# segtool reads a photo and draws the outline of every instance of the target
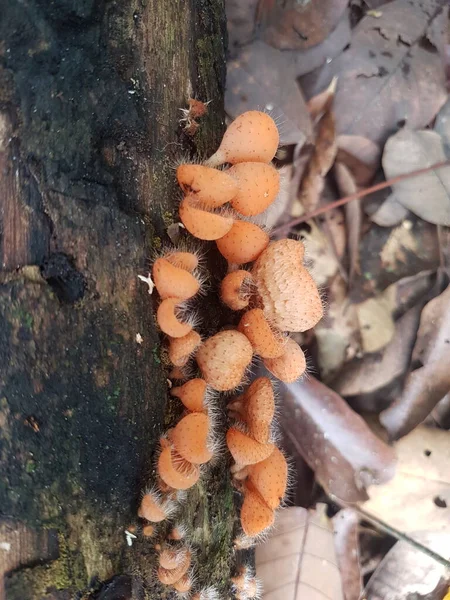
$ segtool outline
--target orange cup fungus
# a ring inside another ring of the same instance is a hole
[[[302,242],[289,239],[284,239],[271,243],[259,257],[253,266],[252,271],[259,295],[262,301],[264,313],[271,324],[281,331],[296,332],[301,332],[311,328],[319,321],[323,314],[322,304],[316,284],[307,270],[303,265],[304,248]]]
[[[265,358],[263,362],[266,368],[276,377],[285,383],[292,383],[301,377],[304,373],[306,369],[306,360],[302,349],[293,339],[289,338],[286,340],[284,353],[280,356],[276,358]]]
[[[202,240],[216,240],[227,234],[231,229],[233,225],[233,218],[222,211],[222,213],[215,213],[204,204],[199,203],[194,196],[189,195],[182,200],[179,207],[179,215],[182,222],[191,235]]]
[[[244,313],[238,326],[238,330],[246,336],[252,345],[254,353],[264,358],[276,358],[281,356],[285,351],[285,340],[280,332],[272,328],[266,318],[262,309],[258,308],[254,308]]]
[[[176,267],[183,269],[192,273],[199,265],[199,260],[197,254],[192,252],[182,251],[176,251],[165,254],[164,258],[170,263]]]
[[[247,162],[234,165],[226,173],[235,179],[238,184],[237,192],[231,200],[231,206],[242,215],[249,217],[257,215],[266,210],[275,199],[278,194],[280,184],[278,171],[271,165],[259,162]]]
[[[172,297],[176,297],[182,300],[187,300],[197,294],[200,288],[200,283],[196,277],[186,269],[176,265],[166,258],[159,258],[154,261],[152,272],[154,284],[162,300]]]
[[[162,437],[161,442],[161,451],[158,460],[157,471],[162,480],[171,488],[177,490],[186,490],[196,484],[200,476],[200,470],[198,465],[191,464],[187,461],[177,452],[172,443]]]
[[[243,270],[237,270],[229,273],[223,279],[221,284],[220,295],[222,300],[227,306],[233,310],[241,310],[247,307],[252,293],[253,276],[247,271]]]
[[[201,338],[199,334],[192,329],[189,333],[182,337],[169,339],[169,359],[174,366],[182,367],[182,366],[186,365],[190,358],[201,343]]]
[[[259,162],[269,163],[274,157],[279,143],[279,134],[273,119],[265,113],[258,111],[247,111],[235,119],[226,130],[218,150],[204,163],[211,167],[216,167],[224,163]]]
[[[227,431],[226,438],[227,446],[234,460],[239,467],[243,467],[260,462],[265,459],[268,458],[274,449],[274,444],[270,443],[261,443],[257,441],[250,436],[236,428],[232,427]]]
[[[241,264],[251,262],[257,259],[268,245],[270,240],[269,235],[265,231],[255,224],[247,221],[242,221],[236,220],[229,231],[216,242],[219,251],[230,263]]]
[[[205,409],[205,400],[207,389],[207,385],[205,380],[200,378],[195,378],[188,381],[181,386],[172,388],[170,394],[180,399],[184,406],[191,412],[203,412]]]
[[[252,537],[259,534],[273,525],[275,516],[275,512],[267,505],[259,494],[250,486],[247,487],[244,493],[244,498],[241,510],[241,522],[244,533],[248,536]]]
[[[286,460],[282,452],[276,446],[268,458],[258,463],[248,467],[248,480],[270,508],[274,510],[279,506],[285,494],[287,485],[288,471]]]
[[[272,384],[268,378],[264,377],[260,377],[255,380],[244,393],[244,394],[229,404],[228,409],[232,411],[245,423],[251,436],[257,441],[263,444],[269,442],[271,427],[275,411],[275,402]]]
[[[242,381],[244,374],[252,359],[253,352],[252,347],[246,336],[239,332],[234,330],[227,330],[218,333],[203,342],[196,354],[196,358],[198,365],[207,384],[217,391],[227,391],[236,388]]]
[[[208,462],[213,456],[209,441],[211,424],[208,416],[203,413],[190,413],[181,419],[175,427],[170,432],[169,436],[175,447],[179,455],[191,464],[199,465]]]
[[[167,335],[173,338],[181,338],[188,335],[193,328],[190,323],[182,320],[181,315],[181,309],[183,301],[179,298],[174,298],[165,298],[160,304],[157,310],[157,322],[162,331]]]
[[[224,204],[231,201],[236,195],[238,191],[238,180],[236,176],[230,177],[231,173],[219,170],[202,165],[190,164],[181,164],[177,170],[177,176],[178,182],[184,193],[196,199],[198,203],[202,204],[210,209],[220,207]]]
[[[175,504],[167,498],[162,498],[161,494],[154,491],[149,491],[143,495],[138,512],[138,517],[139,517],[153,523],[158,523],[168,518],[174,511]]]

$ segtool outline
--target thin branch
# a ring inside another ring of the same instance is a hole
[[[325,205],[300,217],[294,219],[272,230],[272,234],[276,234],[283,233],[294,226],[309,220],[332,209],[339,207],[359,198],[362,198],[370,194],[388,187],[394,184],[407,179],[418,176],[442,167],[450,166],[450,159],[437,163],[425,168],[420,169],[415,171],[397,176],[384,182],[379,183],[367,188],[358,191],[338,200]]]

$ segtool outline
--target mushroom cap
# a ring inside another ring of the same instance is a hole
[[[164,258],[173,265],[179,268],[192,272],[198,267],[199,261],[197,254],[192,252],[182,251],[176,251],[165,254]]]
[[[193,580],[192,576],[188,573],[187,573],[182,576],[180,580],[179,580],[173,584],[174,589],[181,594],[185,594],[191,590],[193,584]]]
[[[185,407],[192,412],[202,412],[206,409],[204,403],[207,387],[205,380],[200,378],[195,378],[188,381],[181,386],[173,387],[170,392],[172,396],[179,398]]]
[[[278,358],[268,359],[263,359],[263,362],[266,368],[276,377],[285,383],[292,383],[302,376],[306,369],[306,361],[305,356],[301,348],[292,338],[288,338],[286,342],[284,354]]]
[[[302,263],[304,252],[303,242],[289,239],[283,239],[271,243],[258,258],[252,269],[253,274],[259,295],[262,301],[264,313],[271,324],[281,331],[300,332],[311,328],[320,320],[323,314],[322,304],[316,284]]]
[[[199,467],[184,460],[166,440],[161,440],[162,449],[158,459],[157,471],[159,475],[164,482],[173,489],[182,490],[188,489],[197,483],[200,476],[200,471]]]
[[[248,486],[244,494],[244,499],[241,510],[241,515],[240,515],[242,527],[245,534],[252,537],[262,533],[266,529],[273,525],[275,513],[264,501],[258,493],[249,486]]]
[[[159,554],[159,565],[164,568],[170,570],[176,568],[185,562],[186,556],[189,550],[185,547],[163,547]]]
[[[222,237],[229,232],[233,224],[233,218],[225,214],[215,213],[208,210],[206,206],[200,204],[191,196],[186,196],[181,202],[179,208],[179,215],[182,222],[191,235],[202,240],[216,240]]]
[[[151,537],[154,535],[155,531],[155,527],[151,525],[146,525],[142,528],[142,532],[145,537]]]
[[[157,575],[160,582],[166,585],[172,585],[181,579],[188,570],[191,564],[191,553],[187,551],[182,561],[176,568],[172,569],[166,569],[160,566],[157,571]]]
[[[251,437],[235,428],[231,427],[227,432],[226,437],[227,446],[235,462],[241,467],[257,463],[267,458],[272,452],[275,446],[271,443],[261,443],[255,440]]]
[[[182,322],[178,317],[177,314],[180,304],[184,301],[179,298],[165,298],[160,304],[157,310],[157,322],[162,331],[167,335],[173,338],[180,338],[188,335],[192,329],[192,325],[186,322]]]
[[[157,258],[153,264],[152,273],[154,284],[162,300],[171,297],[175,297],[186,300],[194,296],[200,290],[200,282],[188,271],[173,264],[165,258]]]
[[[245,270],[236,270],[227,274],[222,281],[220,293],[222,301],[230,308],[233,310],[242,310],[248,306],[252,288],[253,279],[252,274]]]
[[[202,165],[194,164],[181,164],[177,170],[177,176],[178,182],[185,194],[193,196],[200,202],[209,208],[217,208],[232,200],[238,191],[238,182],[226,172]]]
[[[275,402],[273,388],[271,381],[265,377],[260,377],[253,382],[245,392],[245,400],[244,407],[248,429],[252,437],[257,441],[261,443],[267,443],[270,436],[270,430],[274,415],[275,409]]]
[[[282,452],[276,446],[271,455],[266,459],[258,463],[248,467],[249,475],[248,479],[255,489],[271,509],[276,509],[280,504],[285,494],[287,485],[288,471],[286,460]]]
[[[269,163],[275,155],[279,142],[279,134],[275,123],[271,117],[265,113],[258,111],[247,111],[238,116],[229,126],[225,132],[221,143],[216,153],[207,160],[205,164],[212,167],[227,163],[233,164],[252,161]]]
[[[226,172],[238,182],[238,188],[236,194],[231,200],[231,205],[236,211],[245,216],[254,216],[260,214],[270,206],[275,199],[279,191],[280,183],[279,173],[272,165],[260,162],[245,162],[234,165]]]
[[[254,308],[245,312],[241,319],[237,329],[247,337],[252,345],[254,353],[264,358],[275,358],[280,356],[284,353],[285,347],[285,340],[280,332],[273,330],[266,318],[262,309],[258,308]]]
[[[182,418],[170,433],[170,438],[180,456],[190,463],[195,464],[203,464],[209,461],[213,455],[212,451],[208,447],[208,439],[210,431],[210,419],[205,413],[190,413]]]
[[[203,376],[207,384],[217,391],[225,391],[232,390],[240,384],[243,378],[245,372],[252,359],[253,351],[250,343],[246,337],[240,332],[233,330],[226,330],[220,332],[203,342],[196,354],[196,359]]]
[[[226,258],[228,262],[236,264],[243,264],[256,260],[268,245],[270,240],[269,235],[256,224],[246,221],[235,220],[229,232],[216,241],[217,246],[221,254]]]
[[[140,506],[138,512],[138,517],[142,518],[154,523],[163,521],[168,517],[167,513],[164,509],[163,505],[153,493],[146,493],[142,498]]]
[[[168,353],[171,363],[175,366],[183,367],[188,362],[191,355],[201,343],[201,337],[195,330],[191,330],[188,334],[180,338],[172,338],[169,343],[169,349]]]

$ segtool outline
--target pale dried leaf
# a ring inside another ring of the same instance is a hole
[[[354,412],[338,394],[312,377],[310,379],[283,386],[283,409],[280,418],[283,428],[293,445],[314,471],[317,480],[328,493],[342,501],[349,502],[367,499],[366,486],[389,480],[395,472],[395,454],[390,448],[374,435],[362,418]]]
[[[361,204],[359,199],[355,199],[344,206],[345,212],[349,260],[349,281],[351,282],[356,273],[360,273],[359,246],[361,232],[362,214]],[[353,194],[357,191],[357,186],[352,174],[346,165],[336,161],[334,168],[337,183],[340,195],[343,197]]]
[[[428,303],[422,312],[421,321],[413,356],[416,361],[420,360],[422,366],[411,372],[407,379],[403,393],[397,401],[380,415],[380,420],[392,438],[398,438],[408,433],[424,420],[441,399],[450,391],[450,285],[442,294]]]
[[[389,344],[393,337],[395,332],[395,326],[391,310],[389,304],[383,294],[374,298],[370,298],[363,302],[356,305],[356,308],[361,332],[362,346],[365,353],[372,353],[377,352]]]
[[[450,158],[450,100],[449,98],[441,109],[436,119],[434,130],[439,134],[441,138],[443,143],[444,151],[447,157]]]
[[[335,548],[342,580],[345,600],[360,600],[362,589],[362,581],[360,565],[359,548],[358,531],[359,517],[357,511],[351,508],[345,508],[337,513],[333,518]]]
[[[391,194],[370,217],[373,222],[378,225],[384,227],[392,227],[398,225],[406,218],[409,213],[408,209],[397,201],[394,194]]]
[[[395,200],[425,220],[431,223],[445,225],[450,225],[450,165],[412,178],[400,181],[392,185]],[[441,139],[438,133],[431,131],[415,131],[404,129],[388,139],[382,158],[383,168],[387,179],[428,167],[446,159]]]
[[[364,599],[369,600],[417,600],[421,599],[434,600],[441,600],[449,586],[445,582],[448,576],[444,566],[439,563],[404,541],[398,541],[385,557],[369,581],[364,593]],[[450,533],[424,532],[417,532],[412,535],[414,539],[444,557],[449,559]]]
[[[233,118],[248,110],[267,110],[278,124],[280,131],[280,141],[281,145],[303,143],[311,136],[312,131],[308,111],[300,89],[295,80],[292,61],[288,61],[281,53],[261,41],[257,40],[243,48],[236,59],[228,63],[227,72],[227,86],[225,96],[225,110]]]
[[[431,413],[432,417],[437,424],[442,428],[446,429],[450,429],[450,392],[438,403]]]
[[[446,36],[448,8],[447,0],[396,0],[385,4],[380,9],[381,14],[379,19],[367,14],[357,25],[353,31],[350,47],[328,65],[302,78],[301,85],[307,97],[311,97],[325,88],[334,76],[339,76],[335,107],[338,133],[361,135],[381,144],[401,124],[406,123],[412,129],[419,129],[429,124],[446,100],[447,95],[442,57],[440,53]]]
[[[384,521],[394,528],[404,532],[426,529],[445,531],[450,535],[450,520],[449,516],[450,506],[450,432],[420,426],[407,436],[396,442],[394,447],[398,458],[396,474],[389,482],[371,489],[370,498],[363,506],[364,510]],[[447,508],[439,507],[435,501],[437,497],[447,504]]]
[[[380,254],[382,265],[387,271],[396,272],[399,265],[407,262],[407,257],[408,253],[417,254],[420,247],[419,241],[413,230],[411,221],[405,219],[401,225],[392,230],[382,249]]]
[[[338,260],[335,256],[325,235],[314,222],[310,222],[310,231],[305,231],[302,236],[305,246],[305,250],[306,258],[308,262],[308,266],[314,279],[319,286],[323,286],[327,285],[332,277],[337,273],[339,266]]]
[[[381,151],[379,146],[374,142],[362,136],[354,135],[338,135],[337,140],[338,150],[336,160],[347,166],[351,173],[358,187],[365,187],[370,183],[381,163]]]
[[[420,307],[414,307],[396,322],[396,330],[392,340],[381,353],[367,355],[360,359],[356,359],[345,365],[331,384],[336,391],[346,397],[356,396],[374,393],[404,376],[407,371],[420,317]]]
[[[277,4],[271,3],[271,8],[264,15],[267,25],[263,35],[265,41],[275,47],[283,50],[292,49],[304,49],[313,47],[323,42],[338,24],[348,5],[348,0],[313,0],[302,6],[297,3],[288,2],[283,8]]]
[[[267,542],[256,547],[256,573],[263,583],[263,600],[343,600],[342,585],[334,547],[332,525],[325,512],[326,506],[319,504],[315,510],[309,510],[299,507],[291,507],[278,513],[274,528]]]

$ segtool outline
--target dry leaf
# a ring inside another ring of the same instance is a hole
[[[391,384],[405,375],[409,365],[410,357],[416,334],[420,315],[420,307],[414,307],[396,322],[395,328],[396,330],[392,340],[381,353],[367,355],[360,359],[356,359],[344,366],[335,379],[331,382],[331,386],[339,393],[346,397],[357,396],[364,394],[373,394]]]
[[[429,124],[446,100],[447,96],[442,58],[440,54],[445,43],[448,8],[448,0],[395,0],[380,7],[381,15],[378,19],[367,14],[357,25],[353,31],[350,47],[328,65],[301,80],[302,88],[307,97],[311,97],[326,87],[333,76],[338,76],[338,86],[335,104],[336,123],[338,133],[362,135],[381,145],[396,128],[406,123],[412,129],[422,128]]]
[[[395,330],[395,325],[389,303],[386,299],[383,294],[370,299],[356,305],[356,308],[361,332],[362,346],[365,353],[371,353],[378,352],[388,344],[394,336]]]
[[[344,164],[350,171],[358,187],[365,187],[370,183],[381,163],[381,152],[380,148],[377,144],[365,137],[356,135],[338,135],[337,140],[338,150],[336,160]]]
[[[437,116],[435,124],[434,129],[440,136],[442,140],[443,144],[444,151],[447,157],[450,158],[450,100],[449,98],[442,108]]]
[[[263,600],[343,600],[342,585],[334,548],[332,524],[326,515],[326,505],[318,504],[316,510],[309,510],[299,507],[291,507],[278,513],[274,528],[268,540],[256,548],[256,572],[263,584]]]
[[[227,22],[228,40],[229,48],[231,52],[236,51],[237,48],[250,42],[253,36],[255,27],[255,19],[256,11],[259,0],[226,0],[225,6]]]
[[[398,541],[387,554],[371,578],[364,592],[364,599],[369,600],[441,600],[448,588],[448,583],[445,582],[448,576],[444,566],[415,548],[410,544],[404,541]],[[450,535],[436,532],[417,532],[412,537],[417,541],[445,557],[450,558],[449,548],[450,542]]]
[[[323,286],[327,285],[332,277],[337,273],[339,265],[327,238],[315,223],[311,222],[310,227],[310,231],[303,232],[302,236],[305,246],[305,250],[308,266],[314,279],[319,286]]]
[[[357,512],[351,508],[346,508],[341,510],[332,518],[335,536],[334,538],[335,548],[342,581],[345,600],[360,600],[362,589],[362,581],[360,565],[358,531],[359,517]]]
[[[408,433],[424,420],[441,399],[450,391],[450,285],[442,294],[428,303],[422,311],[421,320],[413,355],[413,361],[419,361],[423,365],[415,370],[408,376],[403,393],[397,401],[380,415],[380,420],[389,433],[390,437],[396,439]]]
[[[432,417],[437,424],[442,428],[446,429],[450,429],[450,392],[438,403],[431,413]]]
[[[406,218],[409,213],[408,209],[398,202],[392,194],[391,194],[370,217],[373,222],[378,225],[384,227],[392,227],[398,225]]]
[[[367,499],[366,487],[371,484],[389,480],[395,472],[395,456],[392,450],[373,434],[362,418],[354,412],[338,394],[312,377],[306,380],[283,386],[283,409],[280,418],[284,431],[296,449],[315,472],[316,479],[328,493],[345,502],[352,502]]]
[[[225,104],[226,112],[233,118],[248,110],[267,110],[276,121],[280,130],[280,141],[282,145],[304,143],[310,136],[312,131],[309,115],[301,92],[295,80],[294,65],[277,50],[260,41],[256,41],[243,48],[236,59],[228,63],[227,72],[227,86],[225,96]]]
[[[384,521],[394,528],[404,532],[426,529],[445,531],[450,535],[450,468],[450,432],[421,426],[397,442],[394,447],[398,458],[396,474],[389,482],[371,489],[370,498],[363,506],[364,510]]]
[[[392,185],[393,191],[392,195],[394,200],[413,212],[423,219],[431,223],[445,225],[450,225],[450,166],[425,173],[419,176],[401,181]],[[431,131],[415,131],[404,129],[388,139],[385,147],[382,161],[385,174],[388,179],[423,168],[442,161],[446,159],[441,139],[438,133]]]
[[[359,245],[361,232],[362,212],[360,200],[357,199],[346,204],[344,208],[345,211],[349,260],[349,281],[351,282],[355,274],[360,272],[359,249]],[[341,197],[351,195],[357,191],[356,183],[348,167],[344,163],[336,162],[334,170],[339,191]]]
[[[312,0],[307,4],[300,6],[294,0],[287,0],[282,8],[277,4],[265,2],[269,10],[265,10],[263,16],[266,26],[263,36],[265,41],[275,47],[283,50],[292,49],[303,49],[310,48],[323,42],[338,24],[348,5],[348,0]]]

